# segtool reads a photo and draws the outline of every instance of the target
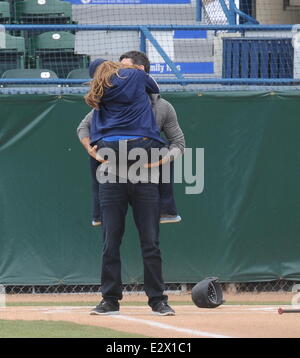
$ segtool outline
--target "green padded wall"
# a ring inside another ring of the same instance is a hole
[[[198,195],[185,195],[185,187],[189,184],[176,184],[176,199],[179,212],[183,219],[181,223],[161,226],[161,248],[163,256],[164,277],[166,282],[197,282],[205,276],[218,276],[223,281],[233,282],[274,280],[279,278],[300,279],[300,160],[299,141],[300,137],[299,92],[285,93],[188,93],[166,93],[162,95],[174,105],[186,137],[187,148],[205,148],[205,178],[204,191]],[[76,135],[76,128],[80,121],[89,110],[80,95],[1,95],[0,100],[1,111],[0,122],[0,283],[8,285],[45,284],[99,284],[102,245],[101,229],[91,227],[91,194],[88,158]],[[143,281],[142,263],[137,234],[132,219],[129,214],[122,249],[124,283],[138,283]]]

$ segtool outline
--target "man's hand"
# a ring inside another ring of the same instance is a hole
[[[97,160],[97,145],[92,146],[94,147],[90,146],[87,149],[88,154],[92,157]]]
[[[162,159],[156,162],[152,163],[148,163],[144,164],[144,168],[149,168],[158,167],[167,163],[173,161],[179,156],[181,155],[181,151],[179,148],[175,147],[168,151],[168,152]]]
[[[109,161],[103,159],[97,152],[97,145],[96,145],[92,147],[90,146],[88,150],[88,154],[95,159],[101,163],[108,163]]]
[[[144,164],[144,168],[151,168],[158,167],[167,163],[170,161],[170,157],[168,156],[165,157],[157,162],[152,163],[148,163]]]
[[[102,163],[106,163],[109,161],[104,160],[97,152],[97,147],[96,145],[92,147],[91,145],[90,147],[90,139],[87,137],[83,137],[81,141],[82,144],[85,148],[89,155],[95,159],[96,160]]]

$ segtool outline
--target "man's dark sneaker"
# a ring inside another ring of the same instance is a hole
[[[90,315],[115,315],[119,314],[119,304],[118,302],[103,300],[90,312]]]
[[[152,309],[153,313],[158,315],[165,316],[174,316],[175,314],[175,312],[166,302],[162,301],[152,307]]]

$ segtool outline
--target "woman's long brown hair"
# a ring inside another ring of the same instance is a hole
[[[85,102],[90,106],[96,109],[99,109],[101,99],[104,94],[105,88],[112,87],[111,78],[114,74],[115,75],[119,76],[118,71],[123,68],[128,68],[141,69],[136,65],[127,65],[117,62],[109,61],[105,61],[97,68],[95,73],[91,82],[89,91],[85,97]]]

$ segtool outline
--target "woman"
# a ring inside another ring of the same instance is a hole
[[[154,79],[147,73],[134,65],[126,65],[110,61],[101,61],[100,65],[90,71],[93,79],[91,83],[89,92],[85,97],[86,103],[94,108],[90,134],[90,142],[91,146],[95,146],[98,150],[105,147],[113,149],[118,154],[120,141],[127,141],[127,149],[142,148],[149,154],[151,148],[161,148],[165,146],[165,142],[160,136],[160,132],[153,113],[151,102],[148,95],[150,93],[159,93],[159,89]],[[94,226],[101,224],[101,220],[97,214],[97,219],[92,221]],[[130,165],[134,163],[131,161],[126,164]],[[148,157],[148,163],[152,160]],[[101,157],[100,160],[105,161]]]
[[[89,120],[88,131],[89,132],[87,138],[82,138],[85,140],[87,139],[87,145],[84,144],[85,148],[89,147],[89,149],[93,154],[91,158],[91,169],[93,188],[93,218],[92,225],[95,226],[101,225],[100,212],[99,193],[99,184],[96,178],[96,172],[99,166],[99,161],[96,161],[95,156],[97,149],[98,149],[94,142],[94,146],[92,147],[90,146],[91,142],[90,140],[92,127],[96,133],[95,126],[96,126],[95,121],[99,115],[94,113],[96,109],[89,113],[94,114],[94,121]],[[171,185],[159,183],[161,184],[159,186],[161,194],[165,197],[161,208],[162,212],[160,220],[161,223],[178,222],[181,220],[180,216],[173,215],[176,213],[176,209],[175,202],[173,196],[173,191],[167,190],[163,190],[163,187],[169,188]],[[90,63],[89,70],[89,74],[91,78],[94,78],[96,72],[100,65],[107,60],[99,58]],[[145,72],[148,86],[146,87],[147,95],[149,99],[149,92],[157,92],[157,86],[153,79]],[[117,142],[112,142],[108,143],[109,138],[106,137],[105,145],[113,144]],[[98,102],[96,98],[96,103],[90,103],[93,108],[95,107],[98,108],[97,104]],[[139,70],[144,70],[144,66],[138,66]],[[133,140],[127,143],[129,144],[133,144]],[[136,68],[134,65],[130,67]],[[129,68],[126,65],[125,68]],[[157,123],[156,119],[154,123]],[[144,89],[141,90],[144,92]],[[145,144],[145,141],[142,142]],[[93,96],[91,99],[93,100]]]
[[[104,61],[97,69],[95,73],[88,93],[85,97],[86,103],[95,109],[93,116],[91,132],[91,145],[95,144],[99,141],[114,142],[121,140],[131,140],[141,138],[151,139],[162,146],[165,142],[160,136],[159,130],[156,123],[149,98],[147,93],[159,93],[159,89],[154,79],[135,65],[126,65],[110,61]]]

